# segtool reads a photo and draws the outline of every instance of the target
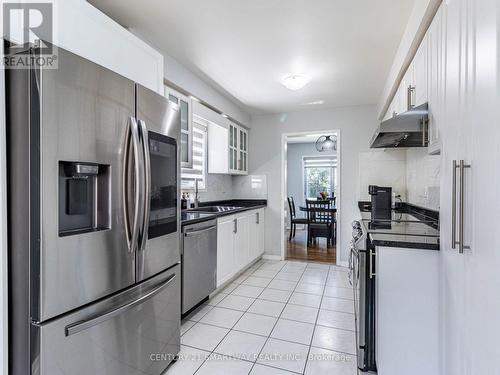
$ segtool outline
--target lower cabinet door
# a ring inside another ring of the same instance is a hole
[[[236,229],[235,216],[228,216],[230,217],[225,217],[218,220],[217,239],[217,287],[218,287],[231,278],[235,272],[235,266],[233,248],[235,231]]]
[[[243,216],[237,216],[236,231],[234,238],[234,245],[235,271],[237,272],[244,268],[250,261],[249,247],[249,235],[250,217],[246,212]]]
[[[162,373],[180,349],[180,266],[176,265],[139,285],[106,299],[58,319],[36,326],[32,325],[32,373],[44,375],[126,375],[145,374],[158,375]]]

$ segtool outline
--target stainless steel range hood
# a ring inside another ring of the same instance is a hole
[[[428,143],[428,104],[426,103],[421,105],[382,122],[380,124],[370,142],[370,148],[427,147]]]

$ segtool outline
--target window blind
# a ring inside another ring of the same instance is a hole
[[[337,166],[337,160],[336,156],[331,155],[333,156],[324,155],[326,156],[321,156],[303,157],[303,161],[304,165],[305,168],[312,167],[332,167],[332,168]]]
[[[193,163],[192,168],[181,168],[181,188],[184,190],[195,190],[195,182],[197,178],[199,181],[198,185],[199,189],[206,189],[207,153],[207,125],[205,121],[193,115],[192,140],[192,157]]]

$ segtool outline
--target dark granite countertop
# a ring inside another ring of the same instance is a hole
[[[418,236],[404,235],[391,234],[381,233],[369,233],[371,243],[375,246],[390,247],[394,247],[415,249],[436,250],[440,250],[439,237]]]
[[[399,203],[393,211],[391,220],[384,221],[380,220],[373,221],[370,214],[371,206],[371,202],[358,202],[362,220],[363,230],[368,233],[369,238],[373,245],[377,246],[435,250],[440,250],[439,235],[439,213],[435,211],[413,205],[405,202]]]
[[[249,199],[234,199],[230,200],[214,201],[200,203],[200,207],[213,206],[225,206],[242,207],[236,210],[227,211],[216,213],[207,213],[191,212],[184,209],[181,213],[181,226],[193,224],[214,219],[219,217],[232,215],[246,211],[263,208],[267,206],[267,200]]]

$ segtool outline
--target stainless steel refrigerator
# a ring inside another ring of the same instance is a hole
[[[180,220],[179,187],[180,169],[179,148],[180,120],[177,105],[138,84],[63,49],[58,48],[58,69],[45,69],[33,65],[30,69],[6,71],[8,139],[9,259],[9,374],[73,375],[86,374],[160,374],[180,349]],[[39,51],[33,47],[29,52],[35,59]]]

